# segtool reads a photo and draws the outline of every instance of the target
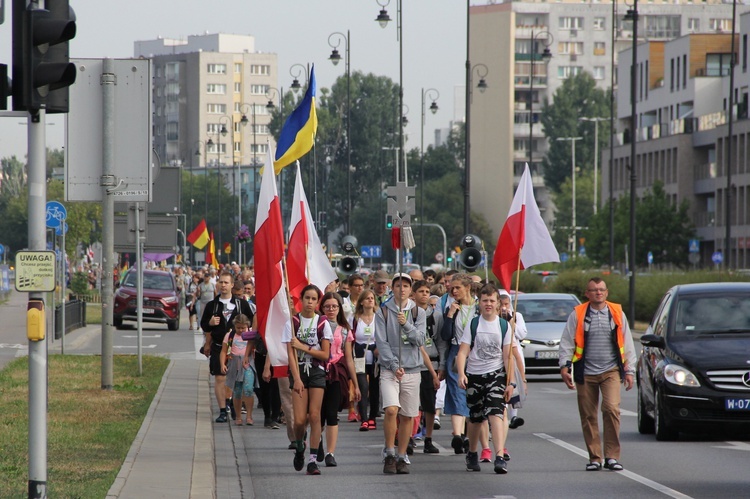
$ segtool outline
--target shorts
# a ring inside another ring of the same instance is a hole
[[[221,369],[221,357],[222,345],[212,342],[210,347],[209,368],[210,374],[213,376],[224,376]]]
[[[383,408],[394,406],[400,407],[399,414],[406,417],[417,417],[419,413],[419,394],[421,378],[420,372],[412,373],[405,373],[402,378],[399,384],[394,373],[389,370],[383,369],[380,373],[380,388]]]
[[[309,372],[305,371],[304,365],[299,366],[300,377],[302,384],[305,388],[318,388],[325,389],[326,385],[326,372],[322,369],[316,366],[310,367]],[[290,388],[294,391],[294,380],[290,370],[289,374]]]
[[[480,423],[492,415],[498,416],[502,419],[504,415],[506,404],[504,398],[506,375],[501,371],[494,371],[494,372],[482,374],[467,374],[468,380],[466,392],[467,403],[469,407],[469,418],[472,423]]]
[[[245,398],[249,398],[254,396],[255,382],[255,371],[251,368],[244,370],[242,381],[235,381],[233,388],[233,395],[236,399]]]
[[[420,407],[423,412],[434,414],[436,411],[436,391],[434,388],[432,375],[429,370],[421,371],[420,396]]]

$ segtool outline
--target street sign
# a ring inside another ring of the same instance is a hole
[[[369,246],[361,246],[361,256],[365,258],[381,258],[382,252],[382,247],[379,245],[373,245]]]
[[[694,265],[700,262],[700,255],[697,253],[689,253],[688,258],[689,262]]]
[[[60,226],[63,221],[67,218],[67,212],[64,206],[60,202],[54,201],[49,201],[46,205],[46,228],[56,228]]]
[[[55,290],[55,272],[56,264],[54,251],[20,251],[16,253],[15,263],[16,267],[15,276],[15,287],[18,292],[50,292]]]
[[[579,254],[580,256],[584,256],[586,255],[586,251],[585,246],[580,246],[579,249]]]
[[[67,233],[69,228],[67,222],[63,222],[63,224],[59,225],[55,230],[56,235],[60,236]]]
[[[0,254],[1,256],[4,252],[4,245],[0,245]]]
[[[712,260],[714,264],[719,265],[723,262],[723,254],[719,251],[715,251],[712,255]]]
[[[563,263],[568,261],[569,257],[568,253],[564,252],[562,253],[560,253],[560,261],[563,262]]]
[[[649,265],[653,264],[653,263],[654,257],[653,259],[653,254],[650,250],[647,254],[647,262]]]
[[[405,264],[410,264],[414,262],[412,262],[413,256],[412,252],[404,252],[403,254],[403,258],[402,262]]]
[[[690,239],[689,242],[689,253],[699,253],[699,246],[700,244],[698,239]]]
[[[443,262],[444,258],[444,256],[442,252],[438,252],[435,256],[434,259],[435,257],[436,262],[441,263]]]

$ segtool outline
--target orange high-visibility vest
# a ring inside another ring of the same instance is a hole
[[[584,324],[590,303],[588,302],[575,307],[577,323],[575,338],[575,350],[572,358],[572,362],[576,362],[583,358],[585,338]],[[619,363],[622,369],[626,361],[624,343],[625,341],[622,320],[622,306],[618,304],[606,301],[606,304],[616,327],[616,336],[617,344],[620,354]]]

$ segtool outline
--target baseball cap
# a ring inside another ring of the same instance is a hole
[[[406,273],[397,273],[393,276],[392,283],[393,283],[397,281],[398,280],[407,280],[410,284],[414,283],[410,275]]]
[[[388,273],[383,270],[379,270],[374,273],[374,280],[376,283],[379,282],[389,282],[390,278]]]

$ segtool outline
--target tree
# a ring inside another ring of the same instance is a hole
[[[656,182],[648,192],[637,202],[636,213],[636,252],[635,259],[636,265],[646,265],[648,251],[652,252],[655,264],[673,264],[680,267],[687,266],[687,252],[689,239],[694,238],[694,229],[689,216],[689,203],[685,200],[677,206],[672,204],[667,195],[661,182]],[[584,232],[587,239],[587,250],[590,257],[601,264],[609,260],[609,207],[607,206],[592,217],[589,230]],[[615,200],[615,217],[614,232],[616,261],[625,262],[625,248],[629,241],[630,222],[629,224],[630,202],[628,195]]]
[[[559,193],[555,195],[555,204],[556,208],[555,225],[553,240],[559,252],[567,252],[569,247],[569,238],[573,235],[572,214],[572,185],[571,178],[567,177],[563,182]],[[593,213],[593,171],[579,173],[576,177],[576,227],[589,227]],[[583,231],[577,231],[575,235],[576,239],[576,248],[581,246],[580,239],[583,235]],[[588,250],[588,239],[584,244]]]
[[[571,147],[569,141],[557,141],[556,138],[571,137],[584,137],[576,143],[576,166],[580,166],[585,171],[592,171],[594,163],[594,123],[579,121],[578,117],[602,117],[609,116],[609,93],[596,87],[596,82],[589,73],[583,72],[571,78],[566,79],[562,86],[555,92],[552,102],[545,100],[541,119],[546,135],[549,140],[549,149],[543,161],[544,178],[546,186],[555,192],[559,192],[564,179],[570,177],[571,165]],[[599,152],[609,143],[609,121],[598,122]]]

